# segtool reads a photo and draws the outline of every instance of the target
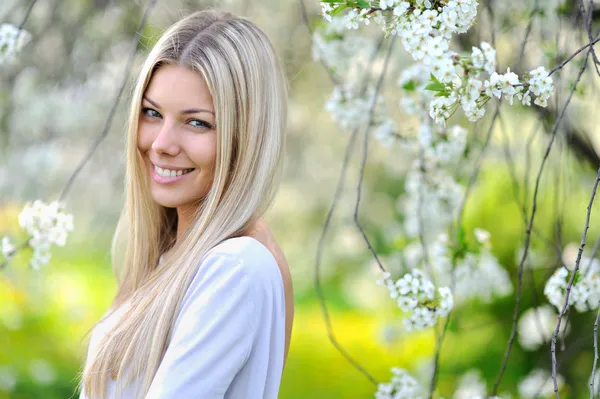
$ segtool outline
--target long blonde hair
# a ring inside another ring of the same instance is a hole
[[[125,187],[126,199],[113,239],[112,250],[113,267],[118,281],[118,291],[111,307],[112,311],[127,303],[127,312],[98,345],[94,360],[89,358],[83,371],[83,389],[90,399],[105,398],[108,379],[117,379],[116,397],[120,397],[126,386],[132,386],[136,399],[145,396],[164,355],[182,300],[203,257],[208,250],[226,239],[240,235],[270,207],[280,180],[285,142],[285,130],[287,107],[287,83],[274,49],[265,34],[252,22],[229,13],[210,10],[194,13],[180,20],[166,30],[149,54],[142,68],[133,92],[128,126]],[[174,64],[187,67],[201,74],[207,83],[213,99],[217,129],[217,153],[214,179],[210,190],[198,205],[194,220],[184,236],[178,240],[171,256],[157,268],[159,256],[175,239],[177,216],[175,210],[163,207],[153,200],[147,183],[147,172],[137,145],[138,122],[143,94],[154,72],[162,66]]]

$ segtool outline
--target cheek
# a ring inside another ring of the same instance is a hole
[[[153,139],[152,129],[144,125],[141,121],[138,125],[137,138],[137,145],[139,150],[144,152],[149,151],[152,145]]]
[[[213,170],[216,160],[216,138],[210,137],[204,137],[200,140],[196,140],[188,146],[189,150],[188,154],[196,164],[205,169],[209,170]]]

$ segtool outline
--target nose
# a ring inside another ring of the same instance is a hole
[[[173,127],[167,123],[163,123],[157,135],[152,144],[152,149],[158,154],[164,154],[174,156],[178,154],[180,150],[180,146],[178,140],[177,133]]]

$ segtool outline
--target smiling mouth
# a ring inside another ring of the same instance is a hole
[[[195,170],[195,168],[191,168],[183,170],[174,170],[164,169],[159,167],[153,164],[156,174],[162,177],[175,177],[184,175],[189,173]]]

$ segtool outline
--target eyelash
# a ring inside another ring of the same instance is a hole
[[[159,112],[151,108],[147,107],[143,107],[142,110],[142,114],[151,118],[158,118],[162,115]],[[210,123],[197,119],[191,119],[187,122],[193,122],[193,121],[201,123],[203,125],[190,125],[196,128],[201,128],[212,129],[212,125]],[[157,114],[158,116],[149,114],[150,110],[151,111]]]

